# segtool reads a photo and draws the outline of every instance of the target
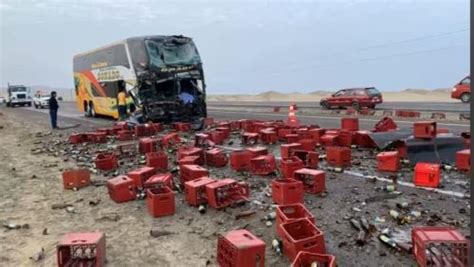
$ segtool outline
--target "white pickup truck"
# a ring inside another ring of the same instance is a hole
[[[41,109],[49,107],[49,102],[50,96],[48,95],[37,93],[36,93],[33,98],[34,107],[37,108],[35,109],[41,108]]]

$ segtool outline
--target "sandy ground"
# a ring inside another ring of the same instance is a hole
[[[214,95],[210,93],[207,97],[208,101],[287,101],[289,100],[297,102],[316,102],[325,97],[329,97],[333,92],[317,92],[305,94],[303,93],[283,93],[271,91],[272,92],[266,92],[254,95]],[[384,101],[387,102],[399,102],[397,101],[406,102],[459,102],[459,100],[453,99],[451,98],[450,91],[445,89],[430,90],[418,89],[407,89],[407,90],[396,92],[382,92]]]
[[[94,231],[98,230],[107,233],[107,266],[216,266],[215,258],[217,234],[224,234],[231,229],[246,228],[266,242],[265,266],[290,266],[286,257],[278,257],[270,248],[271,240],[276,237],[274,226],[267,227],[261,219],[272,210],[272,201],[268,196],[270,180],[276,176],[262,177],[233,172],[228,168],[210,168],[211,176],[217,178],[231,178],[251,184],[251,201],[245,205],[218,211],[209,208],[204,216],[184,202],[182,193],[176,193],[176,215],[152,219],[147,212],[145,202],[141,200],[118,204],[110,199],[104,186],[90,186],[77,191],[63,190],[61,176],[62,170],[77,165],[67,152],[73,149],[66,141],[69,132],[91,130],[86,127],[49,133],[46,116],[39,119],[25,117],[19,120],[15,117],[15,110],[3,109],[0,118],[0,148],[0,185],[3,193],[0,200],[0,218],[5,222],[29,225],[28,229],[0,230],[0,260],[7,266],[54,266],[57,241],[67,232]],[[375,234],[368,238],[366,246],[355,245],[356,232],[350,225],[348,219],[365,217],[380,230],[387,228],[401,241],[409,242],[412,226],[429,224],[454,226],[467,236],[470,228],[470,211],[468,199],[460,199],[412,188],[399,186],[397,190],[403,193],[395,199],[366,203],[367,197],[387,194],[380,190],[385,184],[381,182],[374,183],[348,175],[327,172],[326,191],[323,195],[305,195],[305,205],[315,216],[317,225],[324,233],[327,253],[335,255],[340,266],[416,266],[412,254],[392,250],[381,243]],[[388,211],[403,202],[407,202],[411,210],[422,211],[422,216],[409,224],[399,225],[388,216]],[[375,162],[373,151],[353,150],[354,165],[350,170],[372,174],[387,176],[374,171]],[[467,174],[454,171],[443,175],[443,186],[448,190],[464,192],[470,190]],[[63,209],[52,210],[51,205],[62,203],[72,204],[78,213],[68,213]],[[117,173],[124,173],[136,167],[138,158],[125,161]],[[166,230],[174,234],[156,238],[149,236],[150,229]],[[406,166],[400,173],[399,180],[411,181],[412,170]],[[45,249],[45,258],[36,264],[29,258],[42,249]],[[235,219],[235,215],[245,210],[255,210],[256,214],[244,219]],[[93,181],[105,181],[114,175],[100,172],[92,176]],[[92,153],[99,148],[106,149],[108,145],[99,146],[90,144],[82,148]],[[279,156],[279,146],[270,146],[269,150]],[[31,151],[42,148],[51,149],[37,154]],[[101,202],[94,207],[88,203],[97,199]],[[238,147],[240,142],[234,140],[231,146]],[[324,160],[320,165],[323,170],[326,166]],[[376,217],[384,220],[376,222]],[[47,227],[47,235],[42,234]]]

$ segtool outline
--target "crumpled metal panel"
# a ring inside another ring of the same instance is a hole
[[[419,162],[422,162],[455,164],[456,160],[456,153],[460,150],[464,149],[464,141],[462,137],[451,134],[438,134],[435,138],[431,139],[418,139],[411,137],[406,139],[407,151],[407,156],[411,164],[415,164]]]
[[[457,136],[450,134],[438,134],[435,140],[437,152],[439,156],[441,163],[455,164],[456,160],[456,153],[459,151],[464,149],[464,141],[463,137]]]
[[[435,142],[433,141],[436,139],[419,139],[411,137],[405,140],[407,148],[407,156],[410,164],[414,165],[419,162],[440,163],[439,155],[437,155]]]
[[[394,131],[380,132],[376,132],[368,134],[368,135],[373,141],[379,149],[384,149],[389,146],[395,141],[404,140],[413,135],[412,130],[411,128],[404,128]]]

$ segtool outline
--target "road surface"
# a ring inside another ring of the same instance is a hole
[[[71,123],[79,123],[93,126],[94,125],[104,125],[109,124],[113,120],[109,118],[90,118],[84,117],[82,113],[79,112],[73,102],[60,102],[59,119],[59,125],[61,126],[62,121],[67,125],[71,125]],[[285,120],[288,116],[283,113],[271,113],[243,111],[212,110],[212,105],[209,106],[208,116],[216,119],[223,120],[253,119],[268,120]],[[303,124],[317,124],[321,127],[328,128],[340,128],[340,121],[339,117],[319,115],[297,115]],[[456,123],[438,123],[438,128],[448,128],[450,132],[457,133],[468,131],[470,130],[470,125],[468,121],[462,122],[461,121]],[[34,116],[38,117],[38,120],[47,120],[47,109],[21,108],[17,107],[15,111],[26,116]],[[363,130],[370,130],[379,119],[366,117],[359,117],[359,127]],[[395,119],[395,121],[399,127],[409,127],[414,123],[411,121],[405,121],[401,119]],[[45,114],[42,116],[39,114]]]

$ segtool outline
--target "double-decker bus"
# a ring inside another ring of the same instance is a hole
[[[153,121],[158,122],[172,122],[176,121],[201,122],[203,118],[207,116],[205,97],[206,94],[204,76],[201,59],[192,39],[184,36],[144,36],[130,38],[87,52],[75,55],[73,61],[76,100],[77,108],[87,116],[105,115],[118,118],[117,97],[120,88],[124,88],[127,93],[127,105],[129,110],[134,111],[139,122]]]

